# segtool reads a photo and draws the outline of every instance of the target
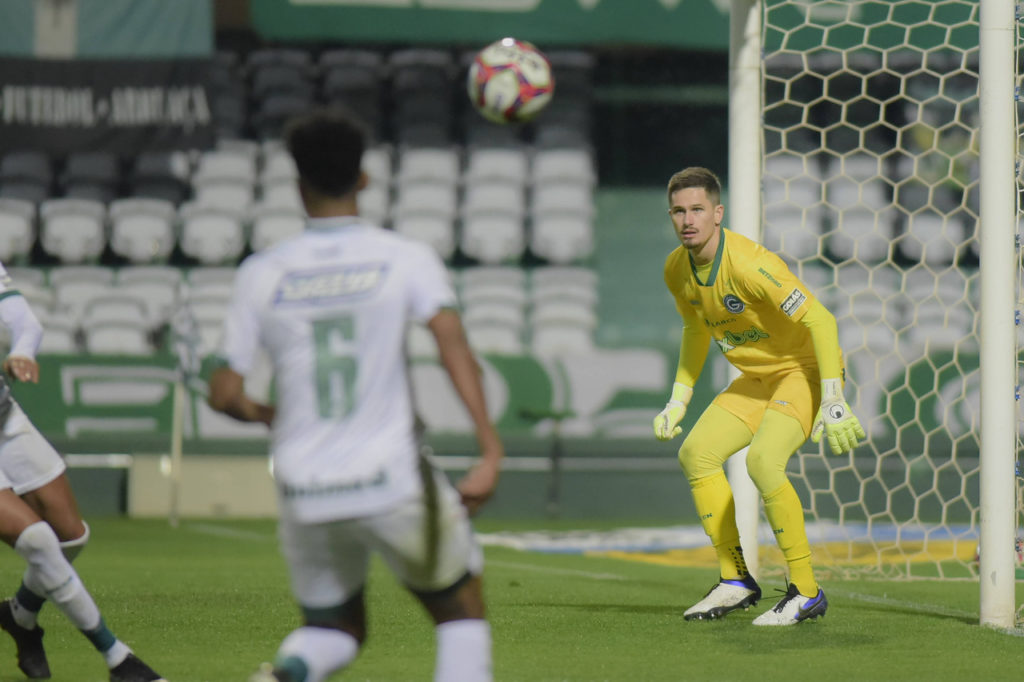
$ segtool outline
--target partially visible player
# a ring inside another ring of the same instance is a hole
[[[683,431],[680,426],[712,340],[741,375],[713,399],[679,449],[679,461],[690,483],[698,516],[718,555],[721,579],[702,600],[685,611],[684,619],[717,619],[734,610],[757,604],[763,593],[748,570],[740,546],[733,496],[722,466],[727,458],[748,445],[747,468],[764,501],[765,512],[788,569],[788,590],[775,607],[754,619],[753,625],[787,626],[825,614],[828,600],[814,578],[800,499],[785,473],[787,461],[809,436],[817,443],[824,433],[835,454],[854,449],[866,434],[843,397],[844,372],[835,318],[777,256],[755,242],[722,227],[721,187],[718,178],[708,169],[692,167],[674,174],[668,185],[669,215],[681,245],[668,256],[664,269],[665,282],[684,321],[677,372],[670,401],[654,420],[655,437],[667,441]]]
[[[51,673],[42,643],[43,629],[37,625],[37,614],[48,599],[81,631],[104,657],[112,682],[155,682],[163,680],[108,629],[97,607],[69,562],[84,546],[90,536],[66,477],[63,459],[41,435],[11,395],[6,378],[37,384],[40,370],[34,358],[42,335],[42,328],[23,297],[19,293],[5,269],[0,264],[0,323],[11,332],[11,351],[2,364],[4,375],[0,375],[0,537],[28,562],[23,581],[14,598],[0,603],[0,626],[15,640],[19,668],[31,679],[48,679]]]
[[[281,544],[304,623],[282,641],[275,659],[251,679],[260,681],[318,682],[352,663],[366,637],[365,587],[371,552],[377,552],[425,608],[436,625],[437,649],[435,680],[487,681],[491,679],[491,637],[481,590],[482,555],[467,517],[492,495],[504,449],[487,413],[479,369],[465,336],[444,264],[431,247],[375,226],[357,215],[357,194],[368,182],[360,167],[366,139],[361,128],[343,112],[317,111],[288,124],[285,139],[299,172],[299,189],[309,218],[306,232],[246,259],[240,267],[224,329],[222,351],[226,364],[210,378],[210,406],[239,420],[272,426],[271,451],[278,495]],[[425,322],[437,341],[440,357],[475,426],[481,457],[456,489],[419,454],[405,353],[405,332],[411,322]],[[277,392],[275,407],[247,397],[244,381],[262,347],[271,360]]]

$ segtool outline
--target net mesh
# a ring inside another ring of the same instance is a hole
[[[979,286],[976,229],[979,208],[978,99],[978,4],[976,0],[914,0],[827,2],[764,0],[764,244],[784,257],[836,317],[847,371],[846,397],[868,432],[870,440],[851,455],[829,456],[809,444],[792,458],[789,471],[806,508],[816,568],[886,577],[974,578],[977,574],[979,470]]]

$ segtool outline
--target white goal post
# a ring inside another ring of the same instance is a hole
[[[805,506],[815,565],[819,570],[881,577],[979,580],[981,624],[1006,628],[1014,626],[1016,499],[1020,486],[1014,467],[1020,422],[1014,389],[1019,382],[1014,314],[1020,297],[1015,162],[1019,158],[1014,92],[1020,53],[1014,0],[732,0],[730,62],[729,225],[779,253],[837,317],[847,370],[847,398],[869,432],[869,441],[852,455],[833,457],[808,444],[790,460],[789,473]],[[757,495],[739,490],[736,506],[745,548],[756,555],[756,523]],[[765,570],[782,570],[782,562],[762,529],[761,558]],[[742,477],[741,465],[729,468],[730,480]]]

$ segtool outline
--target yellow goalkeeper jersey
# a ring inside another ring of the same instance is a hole
[[[810,331],[799,322],[816,299],[778,256],[754,241],[722,227],[722,232],[717,251],[706,281],[702,281],[688,251],[681,245],[670,253],[665,264],[664,277],[685,325],[702,325],[731,364],[748,376],[763,377],[800,369],[818,368]]]

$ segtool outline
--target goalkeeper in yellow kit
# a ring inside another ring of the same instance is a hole
[[[677,371],[670,401],[654,420],[655,437],[666,441],[681,433],[680,424],[712,340],[741,375],[713,400],[684,440],[679,452],[679,460],[691,486],[697,513],[716,550],[722,577],[702,600],[684,612],[685,619],[716,619],[734,610],[757,604],[762,591],[747,569],[740,545],[732,493],[722,467],[726,459],[748,445],[747,468],[764,501],[765,512],[788,567],[788,591],[775,607],[754,619],[753,625],[791,625],[825,614],[828,602],[813,573],[801,502],[785,473],[786,462],[809,436],[818,443],[823,433],[835,454],[854,449],[867,435],[843,398],[843,368],[835,318],[794,275],[780,258],[757,243],[722,227],[721,187],[718,178],[708,169],[693,167],[676,173],[668,183],[669,214],[681,246],[668,255],[663,275],[684,323]]]

